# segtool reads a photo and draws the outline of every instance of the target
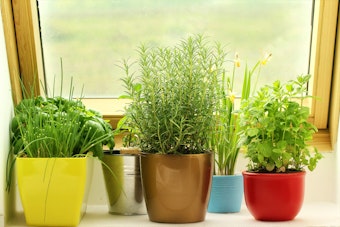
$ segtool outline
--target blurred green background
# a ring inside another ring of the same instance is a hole
[[[75,93],[78,97],[84,84],[84,97],[117,97],[125,91],[120,80],[124,73],[119,67],[123,58],[134,62],[138,56],[136,49],[142,43],[152,46],[160,45],[167,46],[175,45],[180,40],[192,34],[204,34],[211,40],[221,42],[229,52],[228,59],[233,61],[235,52],[239,53],[243,67],[247,63],[252,66],[267,53],[273,53],[270,61],[262,70],[259,85],[279,79],[285,80],[292,79],[301,74],[308,73],[312,25],[312,0],[160,0],[37,0],[39,11],[45,71],[48,87],[52,90],[54,77],[58,88],[60,77],[60,58],[63,62],[64,80],[69,84],[71,76],[76,86]],[[244,67],[240,68],[238,74],[236,93],[241,94],[240,86]],[[231,65],[225,66],[231,71]],[[69,88],[65,83],[64,87]]]

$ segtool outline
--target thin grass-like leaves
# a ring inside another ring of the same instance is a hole
[[[214,116],[217,99],[217,94],[216,87],[221,79],[222,69],[224,62],[225,53],[220,45],[211,45],[208,39],[200,35],[196,35],[183,40],[173,47],[157,48],[151,48],[141,45],[138,50],[139,56],[139,71],[134,73],[129,70],[129,64],[124,64],[123,68],[127,75],[123,80],[127,89],[127,96],[132,98],[132,102],[127,110],[127,114],[138,134],[141,144],[141,148],[144,152],[157,153],[185,154],[186,153],[200,153],[209,150],[207,143],[215,123],[216,118]]]

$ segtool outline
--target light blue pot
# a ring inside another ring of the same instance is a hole
[[[213,175],[209,204],[208,205],[208,212],[213,213],[234,213],[240,211],[243,195],[243,177],[240,173],[236,175],[222,175],[224,176],[217,175]]]

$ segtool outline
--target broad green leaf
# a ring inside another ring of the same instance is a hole
[[[256,128],[251,128],[247,130],[247,135],[250,137],[254,137],[258,134],[259,130]]]

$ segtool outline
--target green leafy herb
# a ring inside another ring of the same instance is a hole
[[[240,112],[240,126],[242,130],[241,136],[247,148],[246,155],[250,161],[248,166],[248,170],[262,172],[275,172],[300,171],[307,167],[310,171],[314,170],[318,162],[322,157],[315,147],[312,151],[308,143],[312,138],[313,134],[317,131],[316,127],[308,121],[309,113],[309,108],[303,105],[303,100],[311,96],[306,96],[307,84],[311,75],[305,75],[299,76],[295,79],[283,85],[280,81],[276,81],[270,86],[265,86],[261,88],[255,96],[243,101]]]

